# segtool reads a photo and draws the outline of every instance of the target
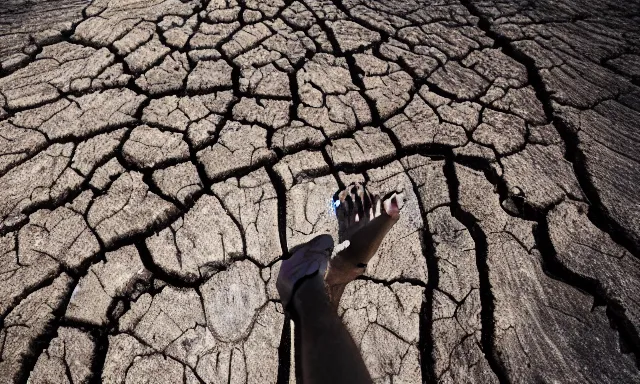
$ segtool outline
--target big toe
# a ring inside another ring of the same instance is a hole
[[[397,220],[398,219],[400,215],[400,211],[401,207],[399,202],[399,198],[398,194],[393,194],[392,197],[384,201],[384,208],[386,215],[393,219]]]

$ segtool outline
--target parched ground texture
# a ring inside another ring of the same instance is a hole
[[[380,191],[405,188],[405,212],[362,277],[348,286],[339,309],[376,383],[640,383],[640,203],[640,5],[637,1],[405,0],[3,0],[0,9],[0,383],[286,383],[295,381],[294,329],[279,300],[274,281],[287,250],[319,233],[337,234],[337,224],[329,205],[332,194],[354,180]]]

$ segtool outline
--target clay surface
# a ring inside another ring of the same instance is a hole
[[[293,247],[325,232],[337,238],[339,228],[330,201],[336,191],[357,180],[375,192],[404,191],[403,213],[362,276],[347,286],[338,310],[376,383],[640,383],[640,164],[640,3],[633,1],[415,0],[2,0],[0,6],[0,383],[295,383],[294,334],[275,287],[280,266]]]

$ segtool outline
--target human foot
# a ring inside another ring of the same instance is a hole
[[[316,237],[307,243],[294,247],[291,251],[292,256],[288,259],[283,261],[280,270],[276,284],[277,289],[279,293],[283,307],[287,308],[291,302],[296,292],[304,280],[308,277],[319,280],[321,289],[324,292],[324,285],[322,281],[326,271],[329,259],[333,250],[334,243],[331,236],[324,234]],[[310,284],[314,286],[319,284]],[[306,283],[303,285],[310,285]]]
[[[385,236],[398,220],[400,216],[400,192],[393,192],[381,198],[367,191],[360,183],[350,185],[339,193],[336,213],[339,224],[339,239],[341,243],[348,241],[348,245],[330,260],[325,280],[332,305],[337,308],[345,285],[364,273],[368,262],[375,254]]]

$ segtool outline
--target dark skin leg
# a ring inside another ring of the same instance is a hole
[[[276,285],[285,308],[291,309],[297,316],[297,323],[301,336],[301,364],[304,384],[344,383],[357,384],[372,382],[363,360],[352,338],[330,303],[323,279],[333,246],[333,239],[327,235],[320,235],[312,240],[293,249],[291,257],[282,263]]]
[[[303,382],[307,384],[326,384],[330,383],[343,384],[370,384],[372,380],[358,349],[350,334],[333,308],[326,292],[324,284],[320,275],[316,275],[303,282],[293,297],[293,305],[300,318],[299,324],[301,335],[301,351]]]
[[[349,240],[349,246],[332,259],[326,274],[324,273],[329,257],[328,249],[333,246],[331,240],[325,236],[320,236],[303,246],[288,260],[283,263],[277,285],[284,305],[291,304],[298,316],[301,339],[301,361],[303,380],[305,384],[343,383],[356,384],[373,383],[370,375],[356,345],[348,331],[337,314],[336,310],[346,285],[364,272],[368,262],[376,252],[385,236],[399,218],[398,197],[394,194],[387,199],[382,199],[366,191],[363,186],[355,185],[340,193],[342,207],[339,211],[339,222],[341,229],[341,241]],[[302,278],[297,284],[298,288],[294,293],[294,283]],[[317,273],[310,275],[311,269],[317,269]]]

